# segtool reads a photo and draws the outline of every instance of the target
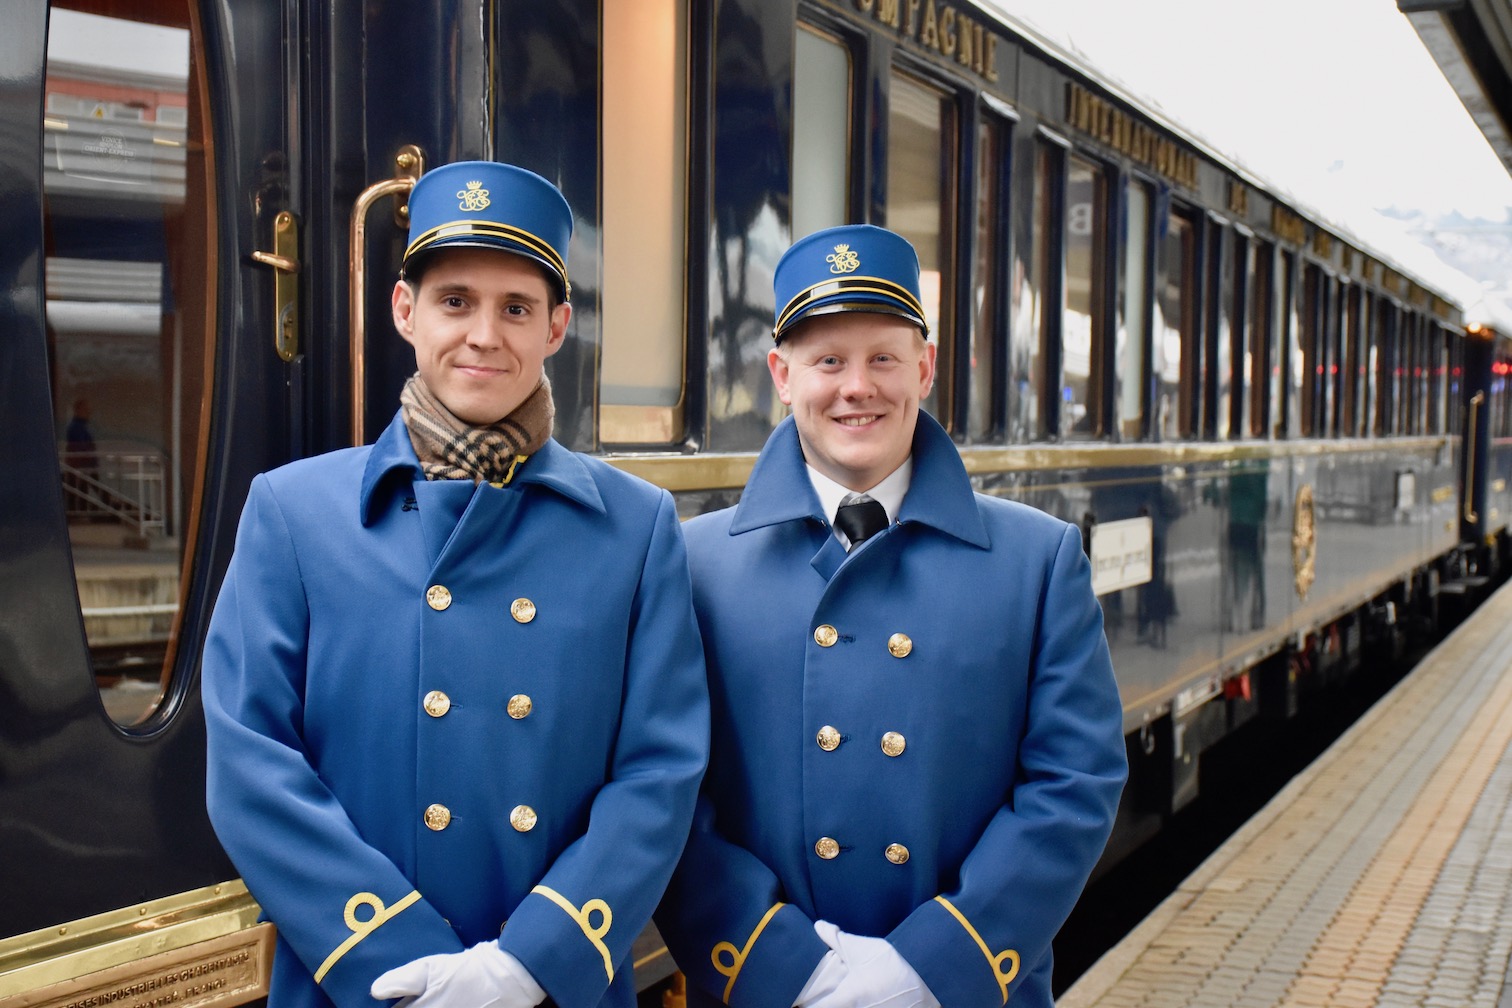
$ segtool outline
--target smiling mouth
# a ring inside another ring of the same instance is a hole
[[[868,425],[875,422],[881,418],[878,416],[867,416],[865,417],[842,417],[836,418],[837,422],[844,426],[855,427],[860,427]]]

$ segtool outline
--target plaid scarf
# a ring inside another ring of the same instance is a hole
[[[454,415],[431,392],[418,372],[408,380],[400,396],[404,420],[426,480],[465,479],[501,486],[511,481],[517,467],[546,444],[553,430],[554,406],[549,381],[543,374],[541,384],[510,415],[490,426],[471,426]]]

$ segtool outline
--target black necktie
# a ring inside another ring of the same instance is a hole
[[[858,545],[871,536],[887,527],[888,521],[886,511],[882,504],[869,498],[864,498],[848,503],[844,503],[838,508],[834,524],[850,541],[853,546]]]

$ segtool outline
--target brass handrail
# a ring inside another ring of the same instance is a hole
[[[349,241],[349,346],[351,377],[351,428],[353,445],[365,444],[365,256],[366,216],[373,203],[384,196],[409,192],[424,170],[423,153],[415,145],[405,145],[395,157],[396,176],[373,184],[362,191],[353,204]],[[407,212],[407,206],[396,209],[396,218],[403,219]]]
[[[1485,391],[1479,391],[1470,399],[1470,412],[1468,426],[1468,435],[1464,448],[1466,455],[1466,475],[1464,491],[1463,514],[1465,521],[1471,524],[1478,524],[1480,515],[1474,508],[1474,485],[1477,444],[1478,413],[1485,399]]]

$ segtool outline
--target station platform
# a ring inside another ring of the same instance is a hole
[[[1498,590],[1304,772],[1299,775],[1056,1001],[1059,1008],[1512,1008],[1512,634],[1512,584]]]

